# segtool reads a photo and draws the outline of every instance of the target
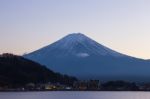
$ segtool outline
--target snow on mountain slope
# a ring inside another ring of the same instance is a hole
[[[74,33],[68,35],[61,39],[47,46],[24,56],[25,57],[32,60],[40,63],[55,71],[73,76],[75,76],[82,79],[91,79],[89,78],[96,79],[120,79],[135,80],[139,79],[139,75],[141,77],[146,77],[146,76],[150,77],[150,72],[149,74],[150,68],[150,62],[125,55],[110,49],[96,42],[83,34],[79,33]]]
[[[72,33],[74,34],[70,34],[56,42],[41,49],[32,53],[32,54],[36,54],[37,56],[37,53],[40,57],[40,54],[51,54],[51,51],[54,50],[63,50],[63,52],[58,54],[62,55],[66,55],[69,54],[69,55],[71,54],[77,56],[90,56],[90,54],[101,55],[110,55],[116,57],[122,57],[126,56],[122,54],[112,50],[96,42],[84,35],[80,33]]]

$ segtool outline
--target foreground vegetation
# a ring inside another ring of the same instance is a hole
[[[72,83],[77,80],[76,78],[65,75],[64,75],[57,73],[56,73],[51,70],[50,70],[44,66],[42,66],[39,64],[27,59],[23,58],[23,57],[10,54],[2,54],[4,55],[0,55],[0,88],[18,88],[24,86],[25,86],[30,83],[38,84],[49,83],[49,82],[54,83],[59,83],[65,85],[71,86]]]

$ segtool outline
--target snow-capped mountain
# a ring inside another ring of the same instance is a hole
[[[24,56],[25,57],[34,61],[38,62],[43,65],[45,65],[49,68],[55,71],[73,76],[75,76],[81,79],[91,79],[110,80],[139,80],[139,77],[144,80],[146,79],[142,77],[150,77],[150,62],[142,59],[138,59],[130,56],[125,55],[110,49],[100,44],[81,33],[74,33],[68,35],[61,39],[47,46]]]

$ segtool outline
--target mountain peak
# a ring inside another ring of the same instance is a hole
[[[82,33],[78,32],[79,33],[71,33],[67,36],[86,36]]]
[[[81,40],[82,40],[87,38],[88,37],[81,33],[72,33],[70,34],[69,34],[63,38],[71,40],[78,40],[76,41]]]
[[[63,41],[72,42],[81,42],[86,40],[89,39],[87,36],[81,33],[73,33],[69,34],[62,39]]]

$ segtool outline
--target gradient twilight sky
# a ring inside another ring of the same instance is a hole
[[[70,33],[76,32],[80,32],[92,38],[98,42],[110,48],[122,53],[133,56],[146,59],[150,59],[150,4],[150,0],[0,0],[0,53],[9,52],[22,55],[23,53],[28,52],[26,53],[33,51],[51,43],[63,37]]]

